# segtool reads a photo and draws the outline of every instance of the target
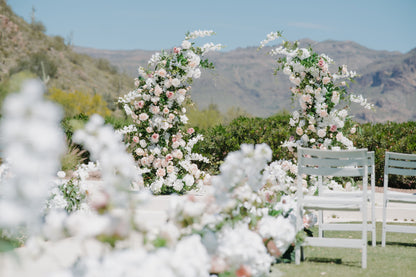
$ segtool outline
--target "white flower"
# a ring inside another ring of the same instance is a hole
[[[187,40],[184,40],[181,45],[182,48],[188,50],[186,49],[191,49],[189,48],[193,45]]]
[[[178,87],[180,84],[180,80],[176,78],[175,77],[172,81],[172,85],[175,87]]]

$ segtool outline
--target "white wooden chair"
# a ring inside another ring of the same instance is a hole
[[[367,194],[368,180],[368,153],[367,149],[351,150],[341,150],[337,151],[331,150],[321,150],[298,147],[298,167],[297,214],[297,230],[303,230],[303,210],[336,210],[357,211],[361,211],[362,220],[362,224],[355,224],[357,231],[360,230],[362,234],[361,239],[328,238],[320,234],[318,237],[306,237],[302,245],[296,245],[295,250],[295,263],[300,264],[301,246],[335,247],[344,248],[356,248],[361,250],[362,262],[362,268],[367,268],[367,204],[368,198]],[[303,196],[302,175],[318,176],[318,179],[321,184],[323,176],[342,177],[360,177],[363,181],[363,189],[360,197],[328,196],[323,195],[313,196]]]
[[[372,236],[372,246],[375,247],[376,245],[376,229],[375,206],[375,155],[373,151],[367,153],[368,155],[368,172],[370,176],[370,180],[371,188],[367,191],[367,195],[370,207],[371,215],[371,222],[367,225],[367,230],[371,232]],[[318,221],[319,231],[318,233],[320,237],[324,237],[324,231],[332,230],[333,231],[361,231],[361,224],[347,223],[330,223],[324,222],[323,217],[323,212],[321,209],[318,213]],[[322,188],[322,184],[318,184],[320,185],[318,189],[320,196],[345,197],[357,197],[361,198],[363,192],[362,190],[356,191],[347,192],[331,191],[326,191]]]
[[[416,154],[407,154],[390,152],[386,152],[385,155],[384,181],[383,206],[383,214],[382,237],[382,247],[385,247],[386,243],[386,232],[412,233],[416,233],[416,226],[411,226],[392,224],[387,224],[386,219],[388,208],[388,203],[392,202],[411,203],[416,204],[416,194],[412,194],[403,192],[398,192],[392,191],[388,189],[389,180],[388,179],[389,175],[416,176]]]

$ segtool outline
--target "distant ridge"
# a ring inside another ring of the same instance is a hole
[[[373,50],[351,41],[339,41],[329,40],[318,42],[308,39],[302,39],[299,44],[303,47],[312,46],[315,51],[326,54],[335,60],[336,65],[347,64],[349,69],[357,72],[361,76],[356,79],[356,83],[351,84],[350,91],[356,94],[361,94],[371,102],[375,104],[375,111],[365,111],[353,106],[353,111],[357,120],[376,122],[395,121],[399,122],[416,120],[416,48],[407,53]],[[293,110],[289,90],[290,84],[283,74],[273,75],[274,67],[274,59],[266,54],[272,47],[267,47],[258,52],[255,46],[223,52],[213,53],[208,57],[214,62],[216,69],[212,72],[204,72],[201,78],[195,82],[192,91],[192,98],[200,108],[204,108],[211,104],[216,104],[222,112],[233,106],[239,106],[255,116],[266,117],[283,110]],[[134,50],[126,51],[111,51],[76,47],[75,51],[99,58],[105,58],[120,69],[135,78],[138,65],[146,66],[148,60],[155,51]]]

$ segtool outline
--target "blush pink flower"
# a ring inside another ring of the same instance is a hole
[[[159,177],[163,177],[167,174],[166,173],[165,169],[161,168],[159,168],[156,173],[157,176]]]
[[[179,88],[178,93],[182,95],[186,95],[186,89],[182,89],[184,88],[180,89]]]
[[[188,128],[187,133],[189,134],[193,134],[195,130],[193,129],[195,128]]]
[[[174,95],[175,94],[171,91],[167,91],[166,94],[166,96],[169,98],[167,99],[171,99]]]
[[[150,110],[153,114],[157,114],[161,111],[160,110],[159,106],[152,106],[150,109]]]
[[[144,121],[148,119],[149,118],[148,114],[144,113],[141,113],[139,116],[139,120]]]
[[[337,130],[337,126],[336,125],[332,125],[330,128],[331,133],[332,132],[335,132]]]
[[[143,100],[141,100],[136,102],[135,101],[135,105],[136,109],[140,109],[144,107],[144,103],[145,104]]]
[[[165,161],[169,161],[173,160],[173,155],[171,154],[167,154],[165,158],[167,160]]]
[[[133,138],[133,142],[138,143],[140,139],[138,138],[140,137],[134,136]]]
[[[151,137],[151,141],[154,143],[157,143],[159,140],[159,134],[155,133],[153,133]]]
[[[165,69],[161,68],[163,69],[158,69],[160,70],[156,71],[156,74],[162,77],[166,77],[167,73]]]
[[[173,50],[174,53],[176,54],[180,53],[181,49],[182,48],[176,47],[174,47]]]
[[[160,96],[163,92],[162,88],[158,85],[157,85],[154,90],[154,94],[157,96]]]

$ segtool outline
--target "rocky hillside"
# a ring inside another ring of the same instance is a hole
[[[301,40],[301,46],[311,46],[319,53],[325,53],[336,61],[336,65],[347,64],[350,70],[356,71],[360,76],[351,87],[351,91],[357,94],[362,94],[375,104],[375,111],[363,111],[357,107],[352,107],[357,120],[379,122],[388,121],[400,121],[416,120],[416,110],[414,106],[416,102],[416,49],[408,53],[371,50],[351,41],[329,41],[317,42],[307,39]],[[287,79],[283,74],[273,75],[274,59],[266,54],[272,48],[266,48],[260,51],[253,47],[211,54],[210,58],[217,68],[212,72],[204,72],[200,80],[195,81],[192,92],[192,97],[201,109],[212,103],[217,104],[220,110],[224,111],[233,106],[241,107],[252,114],[258,116],[265,117],[282,110],[290,110],[294,107],[291,102],[289,90],[290,85]],[[138,65],[145,66],[153,51],[134,50],[130,51],[110,51],[76,47],[75,51],[95,57],[106,58],[113,64],[132,76],[136,76]]]
[[[27,72],[44,80],[48,88],[56,87],[65,91],[74,91],[76,90],[87,93],[101,93],[108,102],[113,102],[117,95],[122,95],[132,88],[133,84],[132,78],[124,74],[119,74],[116,67],[112,65],[106,60],[93,58],[87,55],[81,54],[73,51],[73,46],[66,42],[62,37],[56,36],[52,37],[45,35],[45,28],[42,23],[35,20],[29,23],[20,17],[14,14],[4,0],[0,0],[0,85],[6,83],[16,74],[23,71]]]

